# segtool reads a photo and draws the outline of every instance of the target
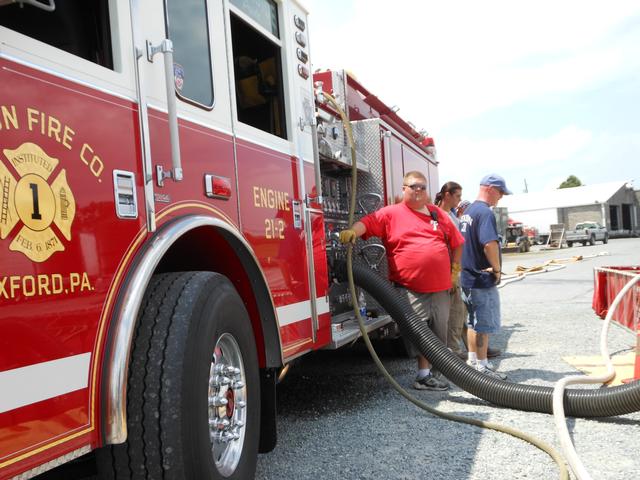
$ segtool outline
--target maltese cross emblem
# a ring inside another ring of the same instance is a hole
[[[66,178],[66,172],[63,168],[52,182],[48,182],[60,160],[49,156],[37,144],[26,142],[14,150],[3,149],[4,155],[17,174],[17,178],[4,163],[0,161],[0,239],[5,240],[17,225],[21,227],[12,240],[8,249],[22,253],[34,262],[43,262],[56,252],[66,250],[58,234],[62,234],[67,241],[71,241],[71,228],[75,215],[76,205],[75,200]]]

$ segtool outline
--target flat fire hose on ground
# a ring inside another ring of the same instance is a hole
[[[524,280],[527,276],[556,271],[561,269],[566,268],[566,264],[580,261],[585,259],[608,255],[608,252],[598,252],[600,253],[583,256],[581,255],[570,257],[557,259],[553,259],[546,261],[541,264],[528,267],[520,265],[516,266],[514,273],[506,274],[501,277],[501,282],[498,286],[499,289],[511,283]]]
[[[523,440],[535,446],[549,455],[559,467],[559,475],[562,480],[569,480],[569,474],[563,459],[550,445],[530,435],[510,427],[495,423],[447,413],[434,408],[414,397],[401,386],[397,382],[389,373],[383,365],[371,343],[359,310],[353,272],[353,246],[350,242],[347,246],[347,277],[355,315],[357,319],[362,337],[370,354],[376,365],[382,374],[398,393],[418,407],[432,414],[445,419],[502,432]],[[346,132],[351,152],[352,184],[348,223],[350,228],[353,224],[356,201],[357,171],[355,146],[350,123],[343,110],[332,95],[322,91],[322,94],[336,110],[342,119]]]

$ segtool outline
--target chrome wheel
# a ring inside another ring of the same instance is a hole
[[[154,275],[145,294],[133,343],[129,370],[127,404],[127,440],[125,444],[103,447],[96,452],[96,466],[99,479],[181,479],[242,480],[254,478],[260,437],[260,382],[257,352],[250,320],[242,300],[229,280],[222,275],[212,272],[169,272]]]
[[[213,458],[218,471],[224,476],[230,476],[236,469],[242,454],[245,437],[245,427],[247,420],[247,393],[244,364],[240,348],[234,337],[228,333],[224,333],[219,338],[215,346],[210,369],[208,395],[209,409],[208,407],[209,428]]]

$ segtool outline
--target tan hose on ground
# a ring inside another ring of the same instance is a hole
[[[507,285],[514,282],[523,280],[527,276],[560,270],[561,269],[566,268],[566,264],[581,261],[585,259],[608,255],[608,252],[600,252],[600,253],[584,256],[580,255],[564,258],[547,260],[541,264],[527,267],[525,266],[519,265],[515,267],[515,272],[510,274],[505,274],[501,277],[502,280],[498,288],[502,288]]]

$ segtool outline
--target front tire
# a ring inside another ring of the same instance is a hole
[[[246,479],[254,477],[258,449],[260,410],[260,397],[257,352],[250,321],[242,300],[229,280],[220,274],[209,272],[181,272],[155,275],[150,282],[138,320],[129,370],[127,413],[128,438],[125,444],[99,449],[97,458],[100,477],[120,479],[171,478]]]
[[[609,239],[609,238],[607,234],[606,233],[603,240],[603,244],[607,244]]]

